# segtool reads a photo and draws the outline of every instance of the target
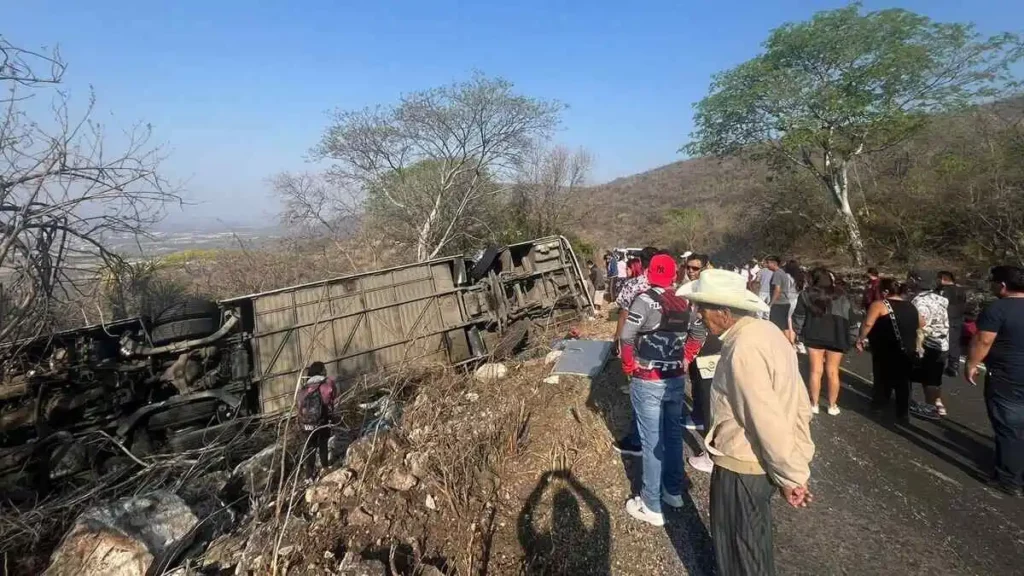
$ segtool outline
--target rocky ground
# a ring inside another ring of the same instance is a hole
[[[564,376],[551,384],[542,346],[532,358],[508,363],[505,377],[480,379],[452,373],[397,377],[386,388],[404,406],[398,426],[351,441],[355,432],[332,443],[338,460],[313,482],[293,470],[294,435],[236,467],[200,475],[190,482],[165,485],[162,492],[80,519],[53,557],[50,574],[81,573],[100,548],[109,565],[119,561],[117,574],[142,574],[163,564],[183,574],[712,574],[713,566],[707,516],[708,476],[687,468],[690,487],[685,507],[670,514],[666,528],[654,528],[628,518],[623,507],[639,481],[639,460],[617,456],[610,444],[629,424],[628,396],[618,390],[625,381],[614,359],[596,380]],[[977,390],[950,380],[947,397],[951,417],[940,423],[917,422],[900,429],[883,417],[870,416],[864,396],[871,383],[866,357],[852,356],[847,361],[840,417],[819,416],[811,425],[818,450],[812,469],[813,507],[797,512],[776,501],[776,551],[780,574],[1007,574],[1019,572],[1024,556],[1024,505],[986,489],[980,479],[991,456],[991,436]],[[609,338],[615,325],[604,319],[581,324],[582,337]],[[160,518],[141,536],[128,535],[139,518]],[[347,410],[345,428],[355,431],[366,418]],[[118,539],[95,540],[102,525]],[[8,556],[8,567],[22,565]]]

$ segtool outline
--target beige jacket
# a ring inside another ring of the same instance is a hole
[[[711,393],[711,425],[706,435],[708,450],[715,464],[733,472],[744,474],[767,474],[778,486],[791,487],[807,484],[810,475],[809,464],[815,452],[809,429],[811,415],[808,394],[801,376],[795,351],[782,332],[771,322],[750,318],[742,318],[722,336],[723,348],[713,381]]]

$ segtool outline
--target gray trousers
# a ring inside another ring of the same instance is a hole
[[[753,475],[739,474],[715,465],[712,475],[710,490],[710,519],[718,576],[771,576],[775,574],[773,550],[771,499],[777,489],[765,475]]]

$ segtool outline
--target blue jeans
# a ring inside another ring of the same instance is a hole
[[[641,492],[642,501],[650,511],[658,513],[662,512],[661,490],[663,486],[670,495],[681,495],[683,487],[683,439],[681,421],[683,411],[684,379],[680,377],[659,381],[641,380],[634,377],[631,381],[631,399],[642,450],[643,486]]]
[[[995,439],[995,478],[1002,484],[1019,488],[1024,487],[1024,390],[1006,382],[994,381],[990,373],[987,377],[985,395],[987,408]]]

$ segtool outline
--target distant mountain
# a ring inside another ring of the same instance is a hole
[[[737,211],[742,211],[752,190],[762,186],[769,171],[763,164],[735,159],[696,158],[679,161],[638,174],[615,180],[589,188],[587,211],[583,235],[601,248],[625,245],[670,244],[674,239],[668,237],[664,215],[669,209],[696,208],[717,225],[734,218]]]
[[[771,245],[773,250],[801,252],[820,258],[846,251],[844,240],[812,224],[834,218],[834,211],[820,184],[799,170],[773,173],[765,163],[734,157],[720,159],[707,157],[684,160],[589,188],[580,235],[599,251],[617,246],[653,245],[677,249],[684,242],[666,221],[666,211],[690,207],[702,211],[707,241],[695,240],[696,247],[727,263],[741,261]],[[965,236],[957,230],[977,228],[978,224],[949,219],[950,209],[967,198],[976,206],[980,198],[993,203],[992,211],[1012,211],[1003,220],[1015,223],[1012,208],[1021,205],[1012,199],[1002,206],[999,199],[1022,188],[1018,173],[1024,115],[1024,96],[985,104],[934,117],[922,131],[903,143],[857,160],[851,178],[851,198],[855,211],[863,209],[866,214],[859,216],[861,232],[878,261],[948,255],[954,247],[977,260],[977,245],[1002,245],[988,237]],[[770,225],[757,225],[767,212],[775,217]]]

